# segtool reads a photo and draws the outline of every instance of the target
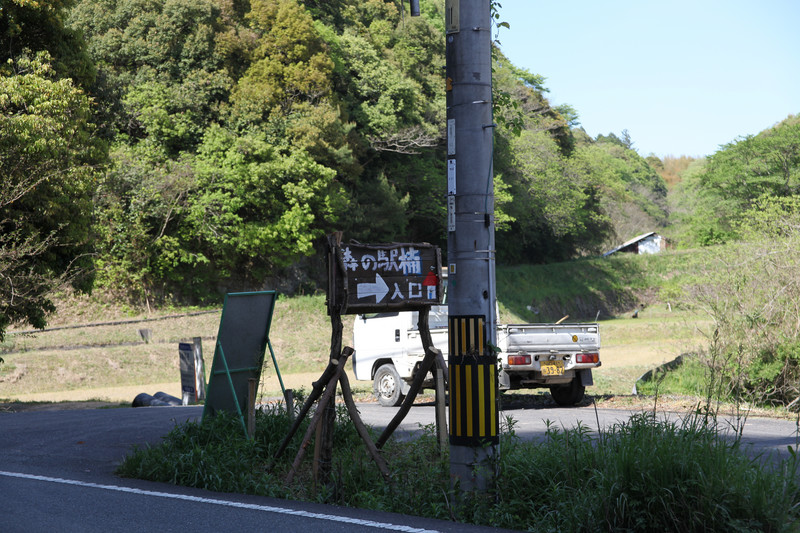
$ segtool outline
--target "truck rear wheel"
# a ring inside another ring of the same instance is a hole
[[[373,391],[380,405],[387,407],[392,407],[400,405],[404,397],[401,391],[401,379],[393,364],[384,364],[378,368],[375,374],[373,384]]]
[[[552,397],[557,404],[564,407],[573,406],[583,400],[585,392],[585,387],[581,384],[580,380],[577,376],[568,384],[564,385],[550,386],[550,392]]]

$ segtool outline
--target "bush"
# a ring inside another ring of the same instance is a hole
[[[487,493],[458,495],[451,486],[448,459],[440,457],[433,427],[424,428],[423,435],[413,441],[388,443],[383,452],[393,475],[388,485],[371,462],[343,410],[338,410],[331,483],[325,487],[313,487],[307,459],[293,486],[283,486],[283,480],[297,450],[298,437],[279,461],[269,468],[272,455],[290,425],[284,410],[272,407],[257,417],[256,438],[247,440],[237,419],[221,415],[203,423],[176,427],[161,445],[135,451],[119,468],[119,474],[222,491],[230,491],[302,499],[444,519],[455,515],[461,521],[487,526],[544,531],[797,531],[800,502],[797,455],[765,465],[747,455],[738,441],[719,437],[714,421],[708,417],[691,416],[680,422],[657,419],[653,414],[639,414],[595,436],[587,426],[563,429],[551,424],[542,442],[523,441],[515,435],[510,418],[498,449],[495,487]]]
[[[743,219],[748,221],[739,228],[748,241],[717,248],[705,272],[705,282],[697,287],[697,300],[713,319],[713,329],[707,332],[710,343],[706,360],[717,382],[716,394],[759,403],[786,405],[794,403],[800,396],[798,381],[800,374],[800,330],[797,326],[800,322],[800,257],[796,252],[800,244],[800,198],[782,199],[763,197]]]

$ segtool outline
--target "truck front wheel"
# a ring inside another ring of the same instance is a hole
[[[550,392],[552,397],[557,404],[564,407],[573,406],[583,400],[585,392],[585,387],[581,384],[580,380],[577,376],[568,384],[564,385],[550,386]]]
[[[375,374],[373,384],[373,391],[380,405],[387,407],[391,407],[400,405],[403,399],[403,395],[401,392],[401,379],[393,364],[384,364],[378,368]]]

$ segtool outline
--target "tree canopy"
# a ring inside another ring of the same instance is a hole
[[[747,218],[745,214],[764,198],[790,198],[800,195],[800,116],[790,116],[784,121],[756,135],[742,137],[724,146],[705,161],[701,169],[695,169],[684,182],[682,218],[678,221],[685,227],[686,241],[702,245],[717,244],[737,239],[741,236],[739,225]]]
[[[63,135],[68,143],[37,153],[39,165],[54,165],[69,187],[39,184],[63,211],[50,210],[38,223],[47,230],[69,231],[69,243],[85,242],[91,232],[93,246],[69,254],[93,254],[97,286],[138,301],[175,297],[194,301],[217,297],[219,290],[262,287],[266,279],[298,279],[288,269],[315,270],[310,265],[326,233],[339,230],[361,242],[426,241],[445,247],[446,206],[444,57],[445,53],[444,3],[440,0],[421,0],[422,17],[410,17],[401,3],[388,0],[69,0],[45,3],[15,0],[4,5],[0,20],[0,44],[7,59],[32,58],[37,51],[49,51],[50,75],[37,74],[38,84],[69,84],[73,100],[48,88],[44,93],[60,100],[61,127],[73,126],[69,134],[44,132],[46,120],[31,126],[25,141],[4,143],[4,163],[26,146],[47,146],[48,135]],[[597,253],[642,232],[665,227],[669,216],[664,161],[639,155],[627,131],[590,138],[580,127],[578,112],[569,105],[551,106],[544,76],[514,66],[496,46],[493,57],[495,131],[494,158],[498,259],[504,262],[548,262]],[[704,171],[674,187],[689,192],[692,226],[717,236],[735,232],[733,221],[703,221],[692,207],[721,196],[734,197],[731,213],[763,194],[794,194],[797,179],[792,129],[737,142],[709,160]],[[33,83],[16,61],[1,66],[6,84]],[[13,209],[36,211],[35,207],[15,199]],[[7,113],[6,120],[22,120],[17,108]],[[45,164],[60,149],[72,154]],[[108,146],[108,164],[100,167],[104,152]],[[772,150],[770,157],[749,155]]]
[[[92,211],[92,191],[98,177],[96,166],[104,160],[104,148],[94,136],[90,100],[70,79],[57,79],[46,51],[31,57],[22,55],[6,64],[7,71],[0,73],[0,194],[0,341],[7,326],[13,321],[25,321],[36,327],[44,327],[46,313],[53,309],[49,293],[59,282],[70,281],[78,287],[86,287],[90,280],[92,250],[89,241]]]

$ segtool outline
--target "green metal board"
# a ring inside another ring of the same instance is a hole
[[[248,379],[253,378],[260,379],[266,348],[271,346],[269,340],[269,333],[276,297],[276,291],[261,291],[255,292],[226,294],[209,379],[203,417],[212,416],[221,411],[226,411],[239,416],[246,433],[246,426],[244,416],[247,411],[248,389]]]

